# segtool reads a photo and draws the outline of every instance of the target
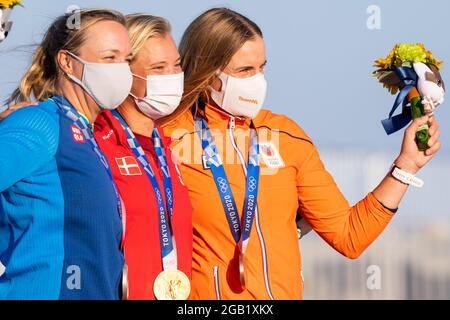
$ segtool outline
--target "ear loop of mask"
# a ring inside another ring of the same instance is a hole
[[[70,56],[76,60],[83,65],[83,70],[82,74],[84,75],[85,70],[84,70],[86,62],[85,61],[74,54],[67,50],[65,52]],[[86,90],[84,87],[84,84],[82,83],[82,79],[80,79],[76,78],[73,74],[70,74],[66,72],[66,74],[70,79],[74,81],[81,86]]]
[[[130,96],[134,98],[135,99],[142,101],[147,97],[148,93],[147,91],[148,89],[147,83],[148,79],[139,75],[132,73],[132,76],[135,77],[136,77],[142,80],[146,81],[146,92],[143,98],[140,98],[136,96],[130,91]]]
[[[215,72],[217,79],[221,82],[221,86],[220,91],[215,90],[212,86],[210,86],[211,90],[211,97],[217,105],[223,108],[223,104],[225,100],[225,96],[227,91],[227,86],[229,82],[229,76],[219,69]],[[215,99],[219,100],[221,101],[215,101],[217,100]]]
[[[81,87],[100,107],[101,105],[101,104],[88,89],[84,84],[82,78],[81,80],[76,77],[73,75],[66,72],[66,74],[69,78],[70,79]],[[76,60],[83,65],[83,70],[82,75],[83,73],[83,79],[85,72],[85,65],[88,63],[68,50],[64,51]]]

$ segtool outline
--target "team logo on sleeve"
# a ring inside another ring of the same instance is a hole
[[[119,158],[115,158],[117,164],[121,175],[127,176],[131,176],[142,175],[142,172],[139,165],[137,161],[134,157],[129,156],[127,157]]]
[[[272,141],[267,141],[269,142],[261,142],[259,143],[260,155],[263,161],[268,168],[281,168],[285,166],[285,164],[278,150]]]
[[[85,143],[85,139],[82,132],[77,126],[73,125],[71,127],[73,138],[75,142],[84,143]]]

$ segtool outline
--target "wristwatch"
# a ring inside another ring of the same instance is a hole
[[[411,185],[417,188],[421,188],[424,184],[424,181],[414,175],[403,170],[396,165],[394,163],[391,168],[391,169],[390,173],[392,177],[401,182],[408,185]]]

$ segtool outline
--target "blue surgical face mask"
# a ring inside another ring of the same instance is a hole
[[[74,54],[67,51],[67,53],[78,61],[83,65],[83,75],[81,80],[72,75],[68,74],[67,75],[71,80],[81,86],[93,99],[99,106],[101,108],[111,110],[116,108],[126,99],[130,92],[132,86],[133,80],[132,74],[128,63],[91,63],[83,60]]]

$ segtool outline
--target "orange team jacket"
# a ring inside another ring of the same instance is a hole
[[[260,148],[260,161],[261,169],[257,205],[258,210],[251,233],[246,258],[247,288],[242,290],[239,279],[238,251],[227,221],[211,170],[203,164],[201,142],[194,128],[193,116],[189,111],[163,126],[164,134],[171,139],[171,151],[180,164],[181,176],[189,191],[193,212],[193,244],[192,289],[190,299],[301,299],[303,288],[301,273],[301,259],[295,219],[297,211],[308,221],[316,232],[331,246],[346,257],[356,258],[373,242],[386,226],[393,216],[392,212],[386,208],[370,193],[351,208],[324,166],[312,141],[298,125],[286,116],[274,114],[263,109],[253,121],[258,133]],[[203,115],[207,120],[224,165],[241,216],[244,201],[246,180],[242,161],[247,162],[250,121],[233,117],[217,107],[207,104]]]

